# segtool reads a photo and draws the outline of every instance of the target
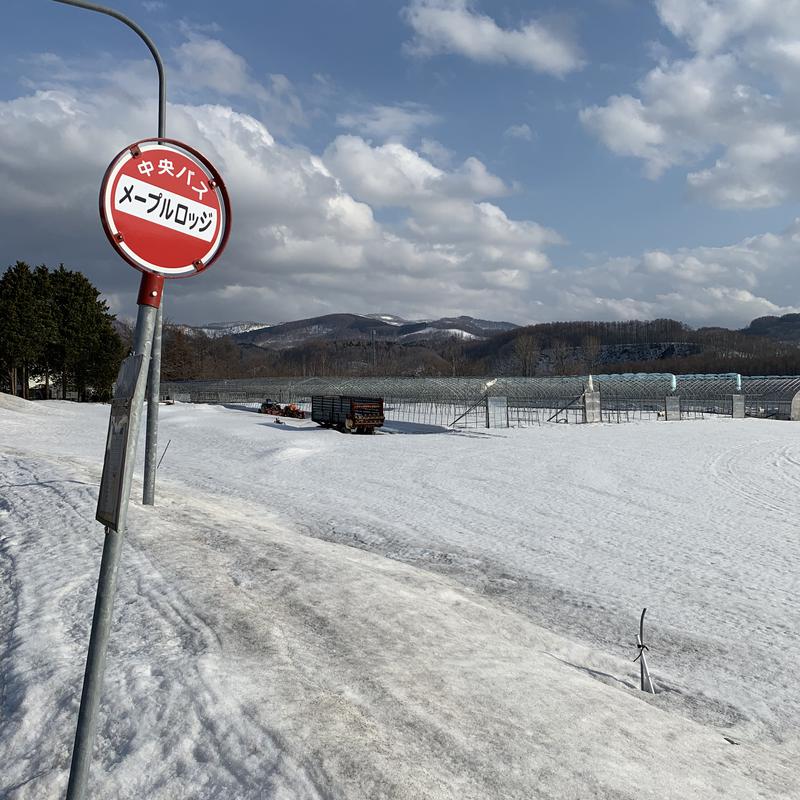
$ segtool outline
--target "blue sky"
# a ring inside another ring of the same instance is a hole
[[[169,284],[167,314],[186,323],[240,318],[273,321],[330,312],[386,312],[411,317],[465,313],[526,323],[549,320],[675,317],[696,324],[743,325],[756,316],[799,310],[800,284],[796,276],[800,150],[800,99],[793,80],[800,62],[800,3],[795,0],[568,0],[556,3],[510,0],[298,0],[293,3],[120,0],[113,5],[146,27],[166,59],[169,85],[168,133],[210,154],[230,186],[235,228],[228,251],[207,274]],[[0,210],[5,261],[65,263],[88,272],[119,315],[132,316],[138,276],[111,253],[96,219],[96,193],[104,167],[127,142],[155,133],[155,74],[141,41],[115,20],[52,2],[7,2],[0,73],[0,174],[6,187]]]

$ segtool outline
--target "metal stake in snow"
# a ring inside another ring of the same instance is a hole
[[[640,668],[641,690],[647,692],[655,694],[655,688],[650,675],[646,659],[645,652],[650,649],[644,643],[643,626],[645,614],[647,609],[644,608],[641,615],[639,632],[637,635],[637,645],[639,652],[633,663],[640,660]]]

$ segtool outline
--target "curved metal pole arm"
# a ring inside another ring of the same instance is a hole
[[[150,51],[156,63],[159,81],[158,138],[165,138],[166,107],[166,83],[165,72],[162,59],[153,41],[139,25],[120,12],[100,5],[82,0],[54,0],[54,2],[65,4],[108,15],[122,22],[135,32],[143,41]]]

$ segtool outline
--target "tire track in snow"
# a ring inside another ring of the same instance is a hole
[[[18,619],[18,585],[15,560],[8,543],[8,536],[3,525],[12,512],[12,505],[4,496],[0,495],[0,639],[2,646],[0,653],[0,710],[4,719],[8,719],[17,708],[10,695],[10,684],[12,680],[9,663],[14,648],[13,633]],[[3,474],[7,474],[8,461],[0,458]]]
[[[64,525],[77,532],[73,542],[80,547],[85,520],[77,516],[73,507],[60,501],[61,494],[56,479],[18,457],[7,457],[3,462],[5,503],[8,513],[3,522],[3,543],[9,580],[16,608],[12,628],[8,633],[8,647],[0,664],[4,686],[4,735],[0,741],[0,761],[11,765],[0,777],[0,795],[11,797],[44,797],[53,793],[52,782],[65,767],[68,760],[67,742],[72,740],[63,725],[69,712],[71,687],[65,688],[64,674],[72,657],[68,618],[61,614],[61,588],[78,586],[73,575],[64,574],[63,563],[53,563],[52,549],[59,545],[49,535],[49,519],[54,516]],[[63,747],[43,763],[37,752],[37,744],[42,730],[63,730]],[[45,700],[41,688],[53,681],[59,682],[58,689]],[[18,755],[13,761],[1,757],[5,747]],[[61,635],[52,636],[54,629]]]
[[[232,699],[212,678],[222,658],[222,639],[209,624],[192,610],[180,592],[155,566],[144,550],[136,547],[136,535],[129,537],[132,551],[129,568],[135,573],[136,591],[131,610],[143,619],[156,618],[165,629],[157,639],[163,640],[165,634],[176,631],[179,638],[180,661],[191,658],[195,675],[187,706],[182,687],[170,682],[169,670],[161,666],[152,666],[150,674],[173,701],[156,714],[160,727],[167,730],[190,726],[191,756],[200,763],[217,763],[237,785],[237,797],[271,797],[280,790],[293,790],[293,796],[314,798],[326,796],[320,785],[305,775],[285,754],[285,747],[279,736],[258,721],[257,716]],[[173,745],[165,740],[162,745],[162,757],[169,758]],[[128,676],[128,691],[134,691],[137,682],[135,677]],[[154,663],[163,663],[161,657],[152,659]],[[258,751],[253,749],[253,742],[259,742]],[[291,783],[284,780],[288,774],[292,776]],[[148,787],[148,798],[153,788]]]
[[[780,449],[776,466],[780,469],[780,473],[790,487],[794,489],[800,488],[800,457],[794,457],[795,446],[789,443]]]
[[[93,790],[100,796],[175,797],[176,775],[185,775],[184,796],[279,797],[326,798],[323,779],[293,762],[280,739],[215,682],[215,667],[223,658],[218,636],[188,606],[177,589],[154,566],[133,535],[127,535],[123,552],[92,775]],[[5,593],[12,595],[0,618],[8,645],[2,660],[4,733],[0,751],[16,754],[0,780],[0,796],[18,799],[58,795],[66,783],[102,542],[102,528],[93,520],[96,486],[63,479],[58,468],[17,458],[5,460],[3,472],[9,479],[0,509],[3,527],[0,551]],[[41,770],[27,766],[42,762],[35,749],[41,730],[57,730],[62,746]],[[48,519],[59,518],[59,528],[73,533],[58,540],[48,533]]]
[[[752,468],[774,454],[773,449],[763,454],[761,446],[775,444],[771,442],[757,442],[754,447],[751,443],[740,445],[724,450],[710,459],[707,464],[710,473],[719,485],[734,495],[768,512],[780,515],[782,519],[797,512],[793,497],[786,497],[785,493],[777,492],[760,482],[763,478],[762,473]],[[785,447],[779,450],[772,461],[773,466],[781,466],[790,462],[785,452],[789,448]],[[769,474],[776,474],[774,469]]]

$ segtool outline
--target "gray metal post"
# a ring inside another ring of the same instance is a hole
[[[116,585],[116,581],[130,493],[134,460],[148,371],[143,369],[137,381],[131,408],[130,426],[132,437],[132,451],[127,462],[123,478],[122,499],[117,530],[107,528],[102,559],[94,614],[67,794],[67,800],[84,800],[92,749],[96,732],[97,712],[101,691]],[[134,31],[144,42],[155,60],[159,82],[158,137],[164,137],[166,110],[166,84],[163,62],[152,40],[137,24],[121,13],[109,8],[82,0],[54,0],[57,2],[108,15],[122,22]],[[139,305],[133,354],[143,354],[146,363],[149,358],[153,343],[157,313],[156,308],[149,305]]]
[[[137,443],[147,379],[147,370],[142,368],[137,381],[131,405],[130,425],[131,447],[123,476],[118,528],[114,531],[107,528],[103,551],[81,700],[67,792],[67,800],[84,800],[97,724],[97,712],[101,693],[108,641],[111,625],[117,574],[125,528]],[[147,305],[139,305],[133,352],[134,356],[142,353],[146,364],[150,356],[157,309]]]
[[[158,400],[160,393],[160,367],[162,320],[160,307],[153,334],[159,340],[153,342],[153,357],[157,366],[151,365],[150,388],[148,399],[148,418],[146,436],[146,451],[143,502],[148,505],[154,505],[156,472],[155,457],[148,457],[151,451],[155,452],[157,445],[158,411]],[[158,74],[159,90],[158,113],[158,138],[165,138],[166,114],[166,80],[163,62],[153,41],[140,26],[122,13],[104,6],[82,0],[55,0],[55,2],[70,5],[110,16],[120,21],[134,31],[144,42],[154,58]]]
[[[97,714],[102,687],[108,640],[110,631],[117,575],[124,533],[107,528],[101,563],[89,648],[87,656],[81,701],[67,792],[67,800],[84,800],[92,752],[96,732]]]
[[[143,505],[154,505],[157,464],[158,417],[159,411],[161,356],[162,330],[162,306],[160,305],[157,312],[154,328],[153,340],[148,379],[147,404],[147,414],[143,492]]]

